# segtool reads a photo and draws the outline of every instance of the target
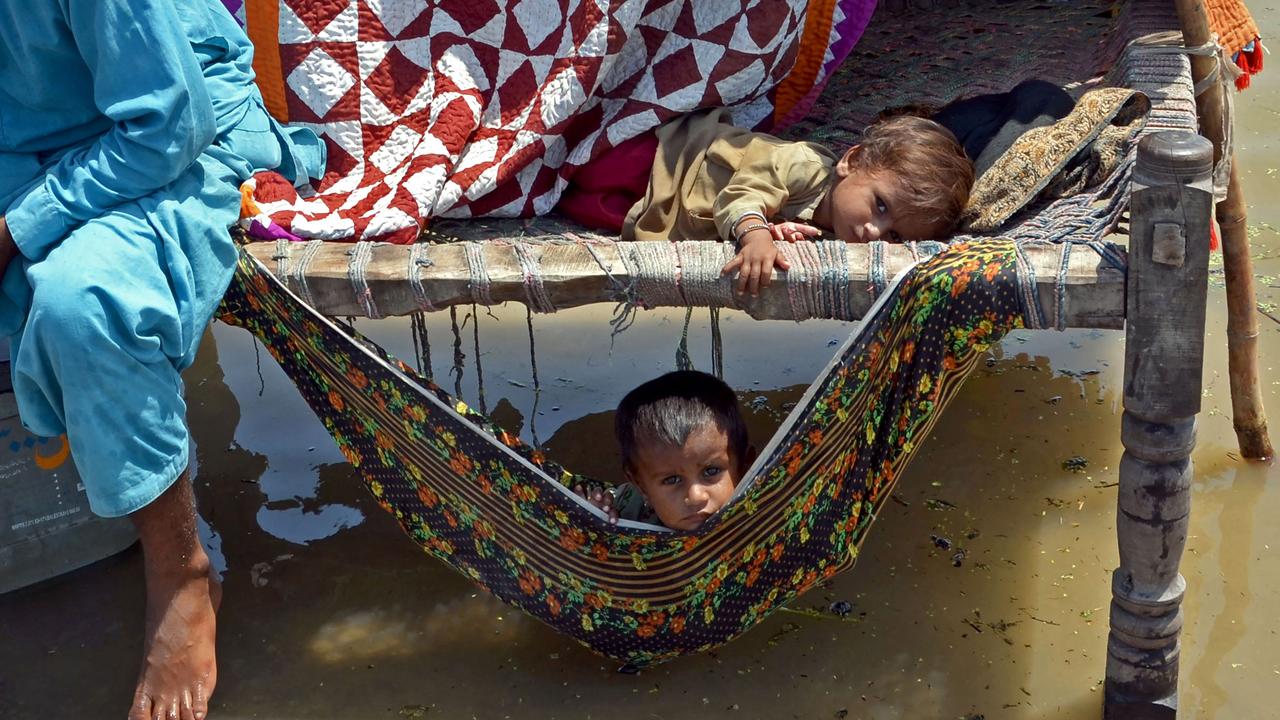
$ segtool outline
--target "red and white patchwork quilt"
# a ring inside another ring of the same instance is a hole
[[[301,194],[275,173],[259,173],[245,188],[247,215],[299,238],[413,242],[430,217],[531,216],[551,210],[574,169],[607,149],[681,113],[708,106],[732,106],[738,124],[768,127],[802,114],[866,26],[876,0],[247,0],[240,9],[257,50],[255,68],[269,108],[278,119],[313,127],[328,147],[328,166],[313,192]]]

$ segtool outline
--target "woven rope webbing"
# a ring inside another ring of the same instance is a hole
[[[472,242],[467,242],[463,244],[470,277],[470,287],[473,301],[485,305],[490,305],[494,304],[491,294],[491,280],[487,270],[482,243]]]
[[[704,242],[678,242],[674,243],[620,243],[616,246],[630,277],[635,303],[646,307],[672,305],[685,306],[735,307],[732,278],[721,274],[721,269],[734,255],[732,246],[726,243]]]
[[[617,527],[565,488],[581,481],[414,372],[309,309],[246,253],[226,299],[224,319],[245,326],[258,336],[293,380],[377,500],[425,550],[500,597],[605,655],[640,665],[708,649],[741,634],[799,594],[852,565],[873,517],[889,496],[900,473],[968,372],[1005,331],[1021,325],[1013,243],[995,241],[951,250],[921,264],[888,291],[815,382],[740,484],[734,501],[695,532],[681,534],[623,522]]]
[[[422,268],[434,265],[429,256],[429,245],[425,243],[414,243],[410,249],[407,273],[415,301],[421,311],[432,311],[436,309],[428,297],[422,281]]]
[[[547,291],[544,283],[541,262],[541,251],[536,244],[521,242],[514,242],[512,246],[519,262],[524,280],[527,306],[540,313],[556,313],[556,308]]]
[[[348,252],[351,257],[348,270],[355,298],[364,310],[366,317],[375,319],[382,317],[367,282],[367,270],[372,258],[372,249],[373,243],[361,241],[354,244],[353,248]]]

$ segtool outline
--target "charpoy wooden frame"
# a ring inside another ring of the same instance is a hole
[[[1187,586],[1178,569],[1187,534],[1196,416],[1200,409],[1210,226],[1214,208],[1211,173],[1231,120],[1224,112],[1223,85],[1214,81],[1196,98],[1202,136],[1177,132],[1149,135],[1140,145],[1132,192],[1128,272],[1116,271],[1091,253],[1076,253],[1061,276],[1059,250],[1051,246],[1028,245],[1025,256],[1036,274],[1041,305],[1059,308],[1058,316],[1070,327],[1127,328],[1121,437],[1125,449],[1119,470],[1117,524],[1120,564],[1113,575],[1104,714],[1108,718],[1176,718],[1181,602]],[[352,294],[352,246],[337,244],[319,247],[306,268],[307,293],[320,311],[334,315],[403,314],[475,301],[470,262],[462,245],[432,245],[430,266],[414,265],[410,247],[376,244],[359,264],[364,298]],[[1228,339],[1233,418],[1242,453],[1247,458],[1270,458],[1272,451],[1262,406],[1256,354],[1258,328],[1242,189],[1233,167],[1226,199],[1215,206],[1222,236],[1228,299]],[[619,284],[627,283],[627,271],[615,245],[606,242],[545,245],[539,258],[544,289],[553,306],[566,307],[615,300]],[[489,283],[486,296],[494,302],[528,302],[526,276],[512,243],[496,243],[481,249]],[[849,282],[855,312],[864,312],[874,299],[866,246],[848,248]],[[1173,0],[1188,48],[1212,41],[1204,0]],[[791,318],[786,285],[778,281],[756,298],[743,299],[741,308],[756,318]],[[248,250],[268,267],[290,267],[276,243],[255,243]],[[908,248],[890,247],[883,263],[889,276],[914,260]],[[1218,58],[1191,55],[1195,83],[1219,72]],[[906,10],[944,0],[884,0],[888,10]]]

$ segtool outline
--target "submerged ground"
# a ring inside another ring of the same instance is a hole
[[[1019,333],[1006,339],[963,389],[901,481],[869,539],[857,568],[798,600],[798,611],[850,602],[849,617],[782,612],[722,650],[630,676],[491,598],[419,551],[371,501],[320,425],[272,361],[243,331],[217,325],[187,377],[203,528],[226,585],[219,637],[220,675],[213,718],[620,718],[745,717],[790,718],[1099,718],[1111,573],[1118,561],[1113,528],[1124,334],[1110,331]],[[1280,480],[1280,468],[1239,460],[1230,421],[1220,260],[1214,258],[1191,530],[1182,568],[1189,584],[1181,652],[1184,718],[1280,718],[1272,695],[1280,676],[1276,609],[1280,603]],[[634,381],[672,369],[685,313],[645,312],[633,328],[610,341],[607,307],[534,317],[540,393],[535,397],[523,308],[483,312],[469,321],[461,310],[462,395],[478,405],[481,391],[493,415],[576,470],[602,476],[613,471],[609,411]],[[71,575],[0,599],[0,718],[123,716],[139,660],[143,601],[139,552],[135,549]],[[1280,205],[1280,69],[1272,68],[1239,100],[1238,153],[1243,166],[1263,317],[1260,355],[1274,438],[1280,442]],[[759,443],[818,371],[847,327],[837,323],[762,323],[727,313],[722,320],[726,379],[742,393]],[[427,319],[434,371],[441,384],[453,388],[454,338],[446,312]],[[360,328],[406,359],[415,357],[409,322],[402,321],[360,322]],[[695,312],[688,340],[696,366],[711,368],[707,312]],[[1274,1],[1252,7],[1266,35],[1280,23]]]

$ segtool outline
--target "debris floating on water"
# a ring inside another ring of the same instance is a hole
[[[767,644],[771,647],[775,646],[787,635],[800,629],[801,627],[798,623],[790,622],[786,622],[781,626],[780,630],[767,640]]]
[[[930,535],[930,539],[937,548],[944,550],[949,550],[952,546],[952,541],[946,537],[935,535]]]
[[[1077,455],[1068,458],[1062,462],[1061,466],[1065,470],[1073,472],[1083,472],[1088,466],[1089,460],[1082,456]]]

